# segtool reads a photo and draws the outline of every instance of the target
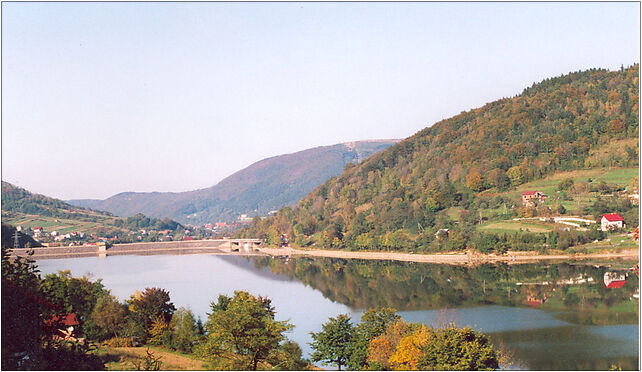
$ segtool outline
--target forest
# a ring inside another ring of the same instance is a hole
[[[588,233],[556,231],[546,236],[518,232],[491,237],[475,228],[488,210],[503,210],[495,215],[496,220],[505,220],[528,213],[536,215],[540,211],[520,211],[521,203],[512,193],[520,186],[562,172],[620,167],[638,167],[638,128],[639,64],[617,71],[595,69],[567,74],[534,84],[515,97],[501,99],[437,123],[356,165],[347,164],[342,174],[325,182],[292,207],[282,208],[275,216],[254,220],[251,226],[237,234],[244,237],[261,237],[271,244],[278,244],[283,233],[292,245],[344,249],[379,249],[421,251],[459,250],[489,246],[506,246],[534,249],[545,247],[564,249],[568,244],[557,245],[561,241],[588,241]],[[629,226],[637,225],[637,206],[613,200],[607,195],[598,195],[595,202],[580,212],[590,214],[601,208],[630,214]],[[585,182],[587,189],[596,189],[598,182]],[[454,209],[460,214],[454,219],[447,214]],[[564,210],[557,205],[555,210],[547,209],[548,214]],[[446,236],[439,236],[447,228]]]

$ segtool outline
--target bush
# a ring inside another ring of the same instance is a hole
[[[573,187],[574,183],[573,179],[569,178],[562,181],[558,184],[558,190],[562,191],[566,190],[570,190]]]

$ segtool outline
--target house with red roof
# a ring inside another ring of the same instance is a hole
[[[56,338],[68,340],[74,340],[74,326],[78,326],[80,324],[75,314],[73,313],[66,313],[68,314],[57,315],[53,315],[46,321],[46,325],[49,327],[53,337]]]
[[[607,214],[602,215],[600,219],[602,231],[606,231],[613,230],[626,227],[623,218],[619,214],[615,213]]]
[[[543,201],[546,197],[542,192],[536,191],[523,191],[522,194],[522,200],[523,206],[532,207],[530,206],[535,206],[539,203]]]
[[[604,284],[606,288],[621,288],[625,285],[626,281],[626,277],[625,275],[621,273],[611,272],[605,272],[603,280],[604,280]]]

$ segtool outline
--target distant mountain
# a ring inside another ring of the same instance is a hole
[[[103,200],[81,199],[68,202],[80,206],[108,211],[120,216],[130,216],[139,212],[154,217],[169,217],[184,223],[199,224],[207,222],[230,221],[236,220],[241,213],[250,216],[265,215],[272,210],[276,210],[284,206],[292,205],[323,182],[341,173],[347,163],[358,163],[372,155],[395,144],[399,140],[374,140],[352,142],[314,148],[294,153],[268,158],[255,163],[231,175],[212,187],[181,193],[163,192],[142,193],[138,192],[124,192]]]

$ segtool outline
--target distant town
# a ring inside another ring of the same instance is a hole
[[[85,245],[106,245],[118,243],[141,242],[184,241],[219,238],[223,237],[252,222],[255,217],[250,217],[246,214],[241,214],[234,223],[222,222],[208,223],[200,225],[185,224],[175,230],[166,229],[143,228],[133,231],[115,233],[97,234],[84,231],[73,231],[63,233],[55,229],[48,229],[43,226],[30,226],[16,225],[16,231],[28,236],[44,247],[74,246]],[[268,215],[273,215],[278,211],[271,211]]]

